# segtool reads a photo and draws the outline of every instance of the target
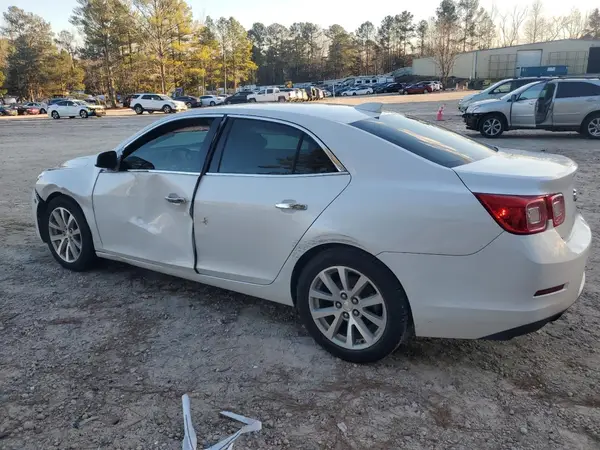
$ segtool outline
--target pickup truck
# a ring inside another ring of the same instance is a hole
[[[257,93],[251,94],[247,96],[247,101],[252,103],[255,102],[285,102],[290,100],[290,92],[283,92],[278,88],[263,88]]]

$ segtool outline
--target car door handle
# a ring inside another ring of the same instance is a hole
[[[184,198],[179,196],[179,195],[172,193],[165,197],[165,200],[169,202],[169,203],[178,204],[182,204],[186,203],[187,200]]]
[[[282,210],[305,210],[307,209],[307,205],[293,202],[284,202],[280,203],[276,203],[275,207]]]

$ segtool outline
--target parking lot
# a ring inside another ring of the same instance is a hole
[[[228,410],[263,421],[263,430],[239,441],[239,449],[600,449],[600,254],[597,235],[600,230],[600,141],[585,140],[575,133],[512,131],[489,143],[502,147],[563,154],[578,162],[578,206],[594,231],[594,244],[587,268],[587,283],[579,301],[555,322],[533,334],[505,342],[416,339],[379,364],[360,366],[337,360],[320,348],[302,327],[294,309],[105,260],[93,272],[75,273],[62,269],[35,235],[29,200],[38,172],[71,158],[107,150],[142,127],[164,116],[159,113],[56,121],[41,117],[0,119],[0,265],[0,449],[180,449],[182,434],[181,394],[189,392],[199,444],[210,445],[239,426],[217,416],[220,410]],[[437,109],[445,103],[444,126],[464,133],[464,126],[456,108],[458,93],[385,97],[385,108],[435,122]],[[353,98],[329,101],[359,103]],[[479,139],[478,132],[465,133]]]

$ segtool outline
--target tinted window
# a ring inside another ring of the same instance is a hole
[[[267,91],[265,92],[269,93],[273,93],[273,89],[267,89]]]
[[[562,82],[558,84],[558,88],[556,98],[570,98],[581,97],[596,96],[600,95],[600,86],[592,83],[581,81],[571,82]]]
[[[224,173],[288,175],[296,173],[301,174],[334,172],[336,169],[323,151],[312,138],[295,128],[282,124],[258,120],[242,119],[235,119],[231,126],[223,150],[218,171]]]
[[[144,95],[143,94],[142,99],[147,100],[152,100],[154,96],[152,95]]]
[[[502,84],[490,92],[490,94],[503,94],[511,92],[513,89],[511,86],[511,82],[507,82],[507,83]]]
[[[384,113],[378,117],[366,119],[350,124],[399,146],[410,152],[442,166],[451,168],[483,159],[496,153],[496,151],[475,141],[458,134],[418,120],[408,118],[400,114]]]
[[[136,144],[134,151],[128,149],[122,163],[122,169],[162,170],[199,173],[202,169],[208,148],[208,141],[203,145],[208,134],[213,119],[193,119],[167,124],[159,130],[153,130],[151,135]]]

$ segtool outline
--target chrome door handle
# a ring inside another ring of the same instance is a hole
[[[275,206],[276,208],[284,210],[306,210],[308,206],[304,204],[300,204],[292,202],[283,202],[281,203],[277,203]]]
[[[170,203],[177,204],[182,204],[186,203],[187,200],[184,198],[177,195],[177,194],[171,193],[164,199]]]

